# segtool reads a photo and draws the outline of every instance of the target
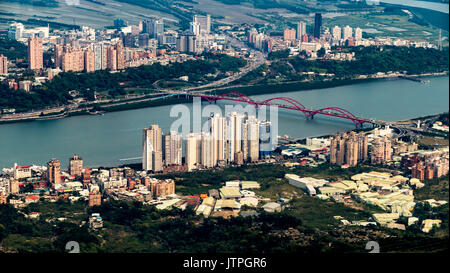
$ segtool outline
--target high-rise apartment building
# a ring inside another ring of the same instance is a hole
[[[285,28],[287,29],[284,29],[283,33],[283,37],[284,41],[294,41],[296,38],[296,30],[294,28],[288,29],[290,28]]]
[[[347,25],[347,26],[344,27],[343,34],[343,40],[346,40],[350,39],[353,35],[353,31],[352,27],[351,27]]]
[[[117,52],[114,46],[110,45],[107,49],[107,68],[114,71],[117,70]]]
[[[386,137],[380,137],[375,140],[371,147],[370,154],[370,159],[372,164],[383,164],[391,161],[393,152],[392,149],[392,145],[390,139]]]
[[[24,31],[24,25],[21,23],[14,23],[10,25],[8,29],[8,38],[12,40],[17,40],[21,38],[22,38],[22,34]]]
[[[117,60],[117,70],[121,70],[125,68],[125,60],[124,51],[124,47],[122,43],[119,43],[115,45]]]
[[[143,157],[142,166],[143,170],[157,172],[162,171],[162,132],[161,128],[157,125],[153,125],[143,130]]]
[[[197,22],[190,22],[190,30],[189,28],[190,32],[191,32],[195,35],[200,35],[200,24]]]
[[[111,45],[107,47],[107,51],[106,55],[107,59],[107,68],[114,71],[117,70],[121,70],[125,68],[125,64],[124,47],[122,43],[118,43],[115,45]]]
[[[358,27],[355,29],[355,40],[357,41],[361,41],[362,39],[362,29]]]
[[[182,135],[175,131],[171,131],[170,134],[163,135],[162,141],[163,151],[163,158],[164,164],[165,166],[176,165],[181,165],[182,163]]]
[[[368,141],[367,136],[363,133],[358,134],[354,132],[350,132],[349,134],[345,133],[341,135],[340,134],[333,136],[330,140],[330,163],[340,165],[348,164],[350,166],[356,166],[360,162],[366,161],[368,158]]]
[[[301,40],[304,34],[308,34],[306,32],[306,23],[304,22],[298,22],[297,25],[297,29],[296,36],[297,40]]]
[[[61,182],[61,171],[60,166],[61,168],[60,162],[59,160],[53,159],[47,163],[47,170],[46,174],[47,182],[53,187],[60,184]]]
[[[98,43],[93,45],[94,57],[94,62],[95,70],[103,70],[107,69],[107,46],[101,43]]]
[[[200,26],[200,34],[209,34],[211,29],[211,19],[210,15],[203,16],[201,15],[194,15],[193,22],[198,23]]]
[[[161,18],[154,21],[154,29],[153,38],[154,38],[158,39],[162,34],[163,36],[164,30],[164,22],[162,18]]]
[[[84,71],[87,72],[94,72],[95,70],[95,53],[90,49],[88,49],[84,51]]]
[[[235,112],[228,114],[225,120],[225,132],[224,137],[225,135],[224,143],[225,147],[225,155],[224,160],[229,163],[235,161],[235,153],[242,151],[242,129],[244,116]]]
[[[201,149],[201,165],[205,168],[211,168],[217,165],[217,161],[214,161],[214,152],[213,154],[214,146],[214,142],[212,136],[210,132],[202,132],[201,137],[201,144],[199,148]]]
[[[216,163],[219,161],[224,160],[225,156],[225,147],[224,143],[225,139],[225,118],[223,117],[219,114],[216,114],[212,116],[208,120],[214,144],[213,151],[213,159]]]
[[[43,55],[42,40],[38,37],[33,36],[28,38],[28,55],[29,69],[34,70],[38,70],[43,69]]]
[[[190,133],[187,137],[185,143],[185,159],[188,171],[192,170],[197,169],[200,162],[200,158],[198,158],[198,150],[200,150],[200,147],[198,147],[198,138],[199,140],[198,134],[192,133]]]
[[[340,27],[338,26],[334,26],[332,30],[332,38],[333,42],[337,43],[341,40],[342,36],[342,31]]]
[[[148,35],[152,38],[157,38],[164,33],[164,20],[161,18],[157,19],[153,19],[147,20],[142,21],[142,32],[145,33],[150,34]]]
[[[83,169],[83,160],[79,156],[75,154],[69,161],[69,171],[70,175],[77,177],[81,177]]]
[[[8,62],[7,57],[2,54],[0,54],[0,75],[4,75],[8,74]]]
[[[197,36],[192,33],[188,32],[185,33],[181,34],[180,34],[177,39],[176,44],[177,50],[181,52],[190,52],[194,53],[198,51],[197,42]]]
[[[61,67],[62,71],[66,72],[70,71],[79,72],[85,70],[85,54],[81,49],[77,48],[73,48],[69,45],[65,45],[62,52],[62,56],[60,56],[61,60]],[[55,59],[59,59],[59,57]]]
[[[253,116],[249,116],[245,122],[244,125],[244,131],[246,131],[247,140],[243,140],[248,142],[246,146],[248,147],[248,151],[243,151],[244,155],[247,154],[247,157],[244,156],[244,160],[247,160],[253,162],[257,161],[259,158],[259,124],[257,119]]]

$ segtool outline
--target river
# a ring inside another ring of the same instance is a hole
[[[159,124],[165,134],[169,130],[170,126],[176,119],[169,116],[172,105],[107,113],[101,116],[76,116],[63,119],[6,124],[0,125],[0,168],[10,167],[16,162],[23,165],[28,164],[44,165],[51,158],[58,158],[66,169],[69,157],[76,153],[83,157],[86,167],[110,166],[139,162],[141,154],[142,129],[152,124]],[[334,106],[346,109],[358,116],[391,121],[402,120],[449,111],[449,77],[429,77],[430,83],[424,84],[407,80],[383,80],[316,90],[253,96],[257,101],[277,96],[292,97],[308,107],[319,108]],[[287,110],[279,110],[278,135],[287,135],[297,138],[330,134],[355,128],[351,121],[316,116],[314,120],[306,120],[301,113]]]

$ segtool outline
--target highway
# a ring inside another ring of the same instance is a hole
[[[190,92],[195,91],[195,93],[204,93],[208,90],[199,90],[202,89],[209,88],[213,88],[225,85],[230,83],[242,77],[251,71],[257,68],[266,62],[267,54],[257,50],[248,47],[244,42],[237,39],[229,35],[226,36],[228,44],[234,48],[240,50],[244,48],[247,48],[249,52],[253,55],[253,58],[247,59],[248,63],[245,67],[241,68],[239,72],[225,78],[206,84],[199,86],[187,88],[183,89],[182,92]],[[160,90],[163,91],[173,92],[173,90]]]

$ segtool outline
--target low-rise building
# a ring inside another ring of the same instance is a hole
[[[266,212],[272,213],[275,212],[281,212],[282,208],[280,204],[279,203],[271,202],[266,204],[262,207]]]
[[[220,194],[221,198],[226,199],[234,199],[239,198],[243,195],[240,192],[239,187],[222,187],[220,190]]]

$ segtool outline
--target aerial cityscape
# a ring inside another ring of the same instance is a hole
[[[235,261],[181,259],[172,264],[185,269],[227,270],[231,268],[273,269],[274,264],[263,257],[273,254],[347,253],[448,253],[449,231],[449,59],[448,0],[409,1],[405,0],[188,0],[183,1],[153,0],[140,1],[130,0],[14,0],[0,3],[0,254],[29,253],[218,253],[239,254]]]

